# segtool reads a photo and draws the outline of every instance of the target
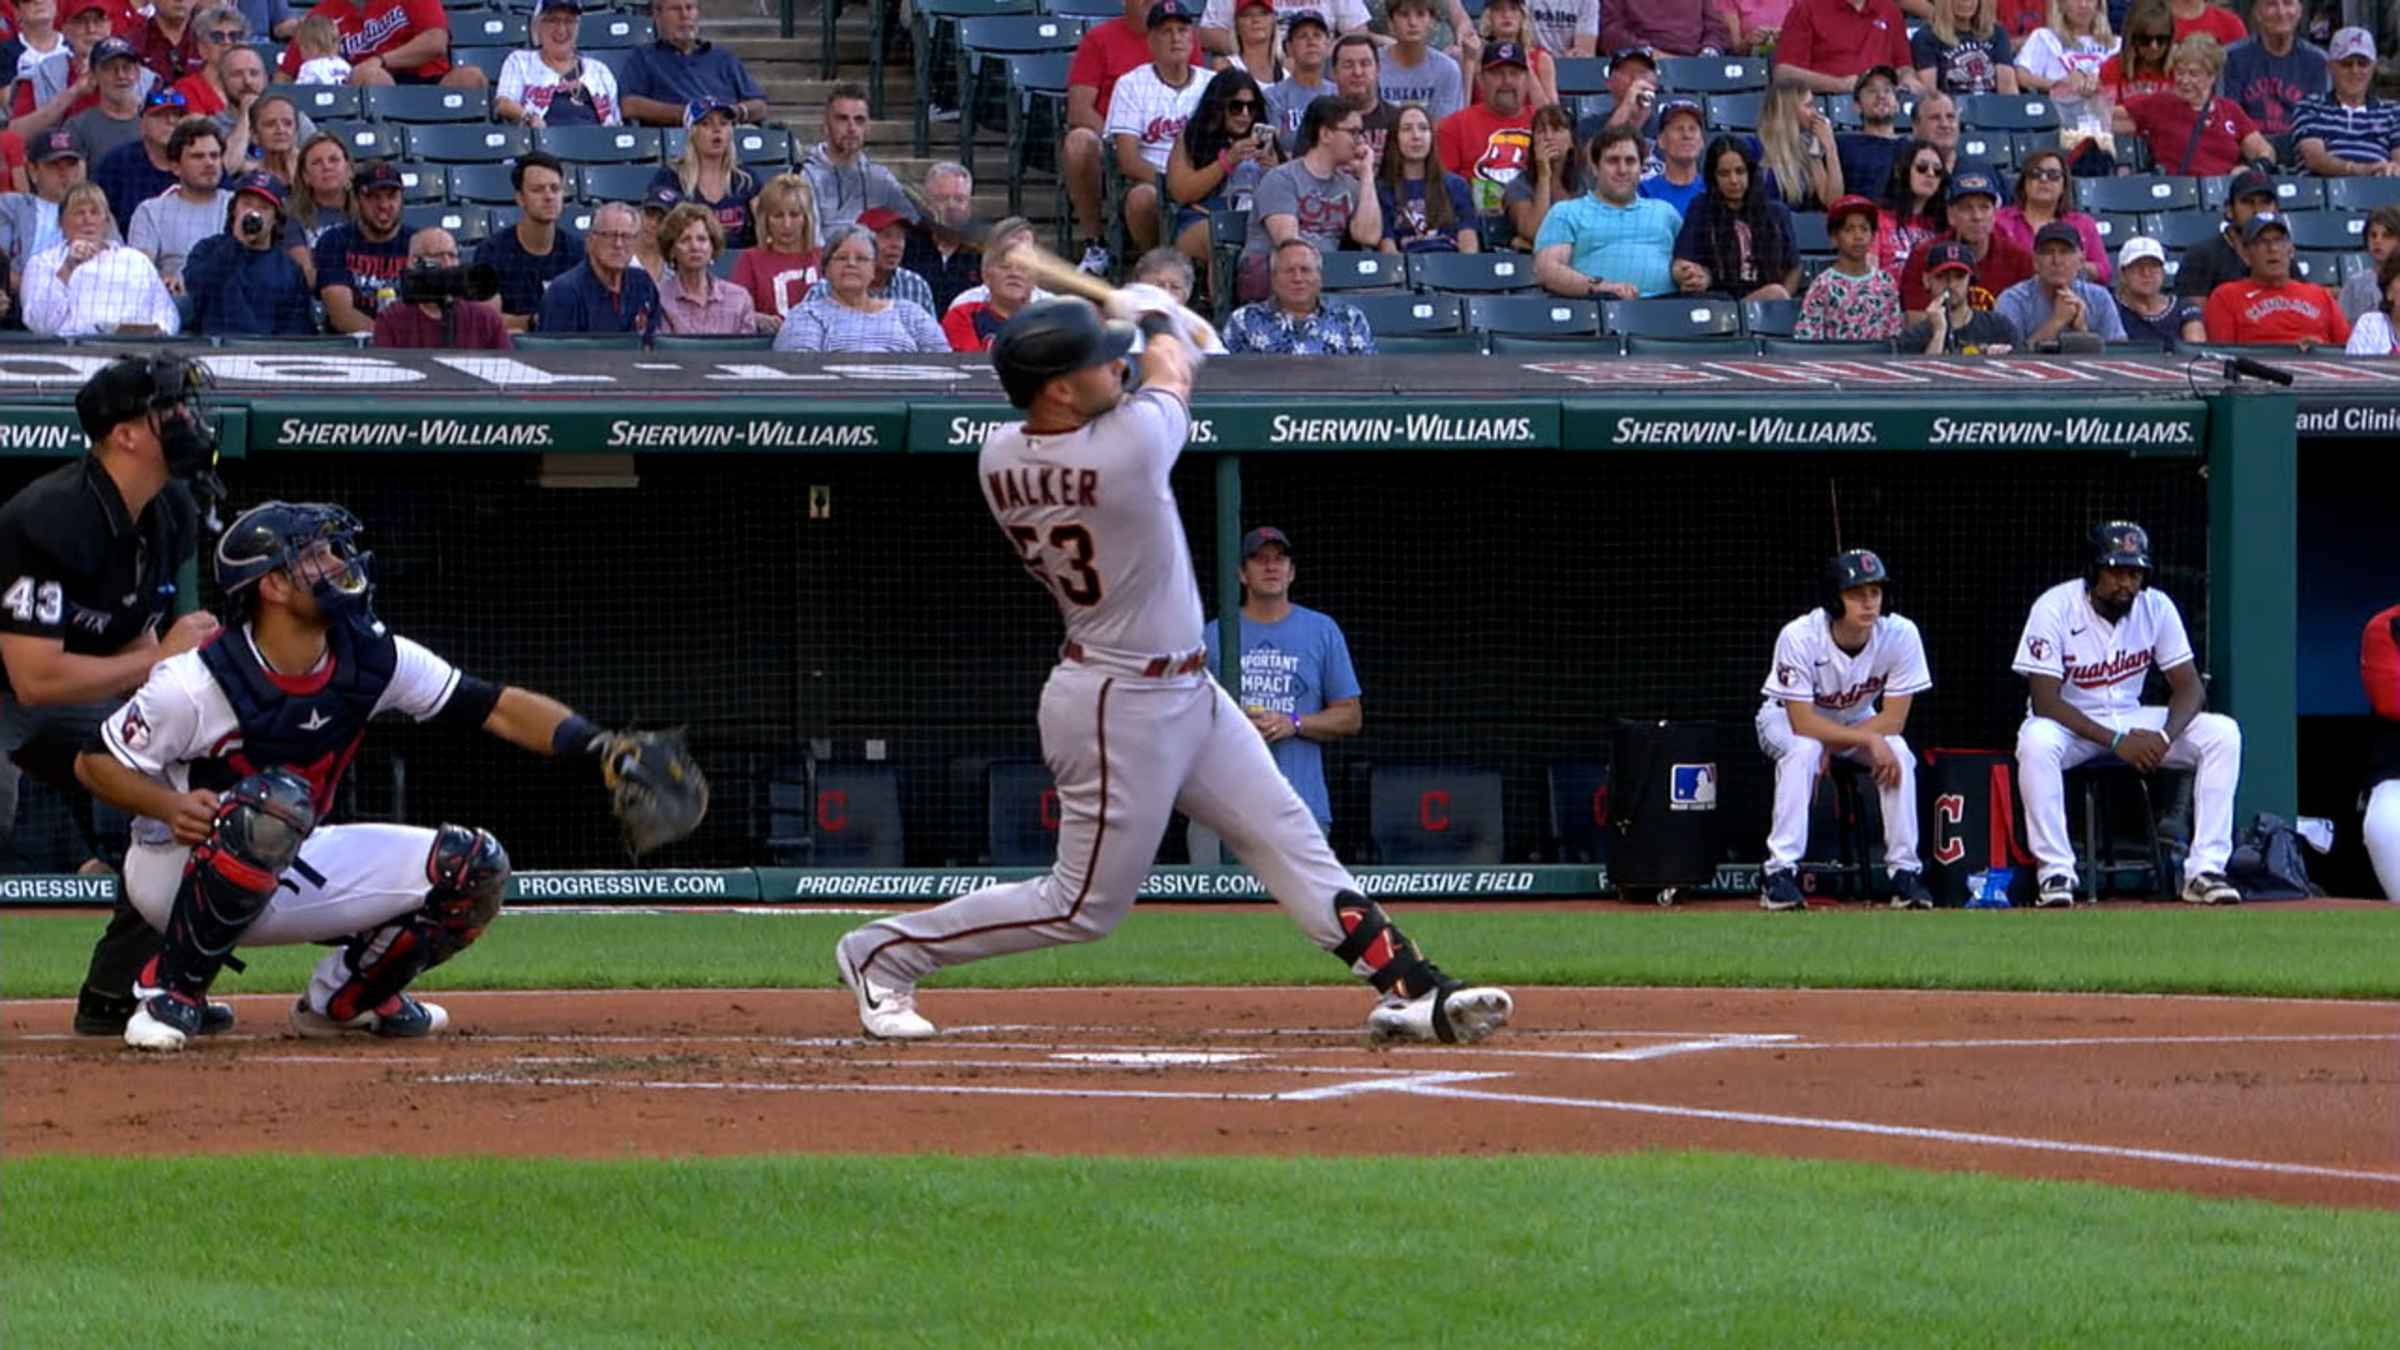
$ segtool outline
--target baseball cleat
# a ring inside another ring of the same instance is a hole
[[[202,1033],[203,1005],[173,994],[161,992],[144,1000],[128,1021],[123,1034],[125,1043],[132,1048],[157,1052],[179,1052],[189,1039]]]
[[[75,1026],[76,1034],[112,1036],[123,1034],[129,1025],[131,1016],[139,1005],[166,992],[156,981],[158,960],[154,956],[137,975],[130,998],[112,997],[86,987],[79,998]],[[237,1018],[230,1004],[203,1000],[198,1028],[194,1034],[205,1036],[219,1035],[232,1029]]]
[[[2203,872],[2188,878],[2180,893],[2180,899],[2187,903],[2205,905],[2242,904],[2242,894],[2221,873]]]
[[[1891,873],[1892,893],[1889,904],[1892,909],[1935,909],[1934,897],[1925,885],[1919,872],[1912,870],[1902,870]]]
[[[2050,874],[2040,878],[2035,902],[2037,907],[2053,907],[2072,906],[2075,902],[2075,878],[2068,874]]]
[[[403,993],[392,996],[376,1008],[341,1021],[312,1009],[304,994],[293,1006],[290,1019],[294,1031],[303,1038],[328,1039],[354,1033],[389,1039],[412,1039],[434,1035],[447,1027],[449,1020],[446,1009]]]
[[[1790,871],[1770,871],[1765,874],[1765,881],[1760,898],[1761,909],[1771,911],[1805,910],[1806,901],[1798,885],[1796,874]]]
[[[878,1039],[909,1040],[929,1038],[937,1034],[937,1027],[915,1010],[913,989],[899,990],[878,985],[854,971],[846,954],[837,942],[836,955],[837,972],[843,985],[853,993],[862,1027],[868,1036]]]
[[[1494,987],[1450,985],[1413,999],[1387,999],[1371,1012],[1368,1021],[1369,1038],[1377,1043],[1404,1040],[1465,1044],[1478,1043],[1506,1026],[1513,1012],[1513,998],[1507,991]]]

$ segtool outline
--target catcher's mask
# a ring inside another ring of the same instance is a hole
[[[245,599],[244,593],[271,571],[285,571],[295,583],[306,586],[327,619],[347,618],[364,626],[373,623],[371,553],[359,550],[356,543],[361,523],[345,509],[335,504],[270,501],[244,511],[222,534],[214,552],[214,570],[218,584],[229,599]]]

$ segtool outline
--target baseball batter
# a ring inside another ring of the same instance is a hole
[[[2400,604],[2373,615],[2362,634],[2361,673],[2371,708],[2378,718],[2369,787],[2362,799],[2363,839],[2385,898],[2400,903]]]
[[[1774,812],[1761,893],[1762,908],[1779,911],[1805,907],[1795,871],[1807,840],[1809,810],[1817,782],[1833,756],[1869,766],[1880,796],[1892,908],[1933,908],[1933,898],[1922,880],[1917,848],[1918,832],[1913,754],[1902,735],[1914,697],[1932,685],[1920,635],[1910,619],[1884,612],[1891,577],[1878,553],[1853,549],[1827,563],[1822,604],[1787,623],[1778,637],[1756,724],[1761,747],[1775,764]]]
[[[1198,591],[1169,476],[1190,432],[1189,394],[1197,358],[1189,341],[1214,336],[1155,288],[1133,286],[1119,296],[1127,318],[1140,314],[1149,337],[1139,393],[1122,391],[1135,329],[1071,298],[1036,304],[1009,321],[991,351],[1010,398],[1028,417],[989,436],[978,461],[986,502],[1021,564],[1056,600],[1067,636],[1039,703],[1039,729],[1060,802],[1059,857],[1046,877],[985,888],[930,910],[878,919],[844,936],[834,955],[869,1035],[901,1039],[933,1036],[936,1027],[915,1009],[915,985],[934,970],[982,959],[1106,936],[1129,912],[1176,809],[1223,836],[1308,937],[1346,963],[1384,996],[1368,1023],[1376,1037],[1475,1042],[1502,1028],[1514,1007],[1507,991],[1456,982],[1426,960],[1338,861],[1246,715],[1208,675]]]
[[[2066,826],[2063,773],[2108,754],[2146,774],[2163,767],[2194,770],[2195,820],[2180,898],[2195,905],[2240,903],[2240,893],[2223,874],[2231,852],[2232,810],[2241,757],[2241,730],[2231,718],[2202,710],[2206,698],[2179,610],[2166,594],[2148,585],[2153,562],[2146,531],[2130,521],[2110,521],[2091,528],[2091,562],[2084,577],[2055,585],[2035,601],[2012,664],[2029,681],[2029,712],[2018,733],[2016,756],[2030,844],[2040,870],[2037,906],[2069,906],[2075,901],[2075,858]],[[2145,677],[2155,667],[2171,689],[2167,707],[2143,706],[2139,700]]]
[[[602,763],[613,738],[547,696],[470,677],[373,618],[369,555],[355,550],[356,520],[337,506],[270,502],[243,513],[214,550],[215,577],[242,620],[204,647],[161,661],[131,699],[100,722],[100,746],[78,756],[76,773],[95,795],[137,816],[123,881],[131,903],[164,939],[132,989],[139,1005],[123,1031],[127,1045],[150,1051],[179,1051],[191,1037],[223,1030],[232,1019],[207,1017],[206,991],[238,945],[331,944],[290,1015],[302,1036],[426,1037],[448,1025],[445,1009],[405,993],[411,980],[470,946],[497,915],[510,870],[507,854],[488,831],[446,824],[434,829],[388,824],[319,825],[371,719],[387,712],[488,732],[533,751]]]

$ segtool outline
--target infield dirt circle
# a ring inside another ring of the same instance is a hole
[[[909,1045],[862,1040],[848,995],[822,990],[439,994],[455,1033],[419,1042],[301,1041],[284,1028],[288,996],[237,997],[237,1031],[162,1058],[67,1034],[68,1000],[9,1002],[1,1077],[9,1152],[183,1153],[264,1150],[616,1157],[792,1151],[1284,1154],[1594,1152],[1683,1147],[2081,1180],[2306,1203],[2400,1207],[2400,1004],[2242,998],[1860,991],[1535,989],[1519,990],[1518,1025],[1482,1047],[1366,1045],[1361,994],[1349,989],[928,990],[920,1004],[945,1034]]]

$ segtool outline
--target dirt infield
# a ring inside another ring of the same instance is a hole
[[[458,1034],[419,1043],[304,1042],[283,1031],[283,997],[236,998],[243,1025],[231,1036],[161,1059],[66,1035],[67,1001],[22,1001],[0,1007],[6,1152],[159,1153],[253,1150],[585,1156],[867,1151],[1166,1153],[1480,1153],[1688,1147],[2095,1181],[2317,1204],[2400,1208],[2400,1004],[2219,998],[1827,991],[1531,989],[1522,991],[1518,1027],[1485,1047],[1367,1047],[1360,996],[1349,990],[1138,989],[928,992],[923,1003],[947,1034],[912,1046],[861,1041],[847,996],[825,990],[442,994]]]

